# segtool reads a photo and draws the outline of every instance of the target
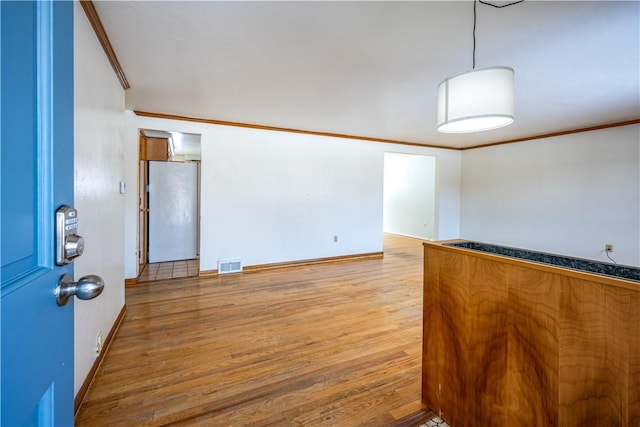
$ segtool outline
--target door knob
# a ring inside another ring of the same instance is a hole
[[[104,282],[102,278],[96,275],[88,275],[83,277],[77,282],[73,282],[71,277],[67,274],[64,274],[59,280],[58,285],[55,291],[56,301],[59,306],[63,306],[67,303],[69,298],[75,295],[78,298],[84,300],[92,299],[100,295],[104,287]]]

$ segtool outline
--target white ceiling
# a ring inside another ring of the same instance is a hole
[[[96,8],[131,87],[126,93],[126,106],[130,109],[246,123],[363,136],[453,147],[468,146],[640,118],[640,2],[636,1],[528,1],[501,9],[477,4],[477,68],[504,65],[514,68],[516,75],[515,123],[502,129],[463,135],[441,134],[436,131],[436,87],[445,77],[471,68],[472,48],[473,2],[469,1],[286,2],[148,1],[95,1]]]

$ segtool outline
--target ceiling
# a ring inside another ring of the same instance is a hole
[[[477,3],[476,68],[503,65],[515,68],[515,123],[505,128],[470,134],[443,134],[436,131],[437,85],[446,77],[472,68],[473,2],[469,1],[354,1],[221,2],[217,1],[94,1],[96,8],[131,87],[126,92],[127,109],[218,120],[369,137],[459,148],[640,118],[640,1],[529,1],[499,9]]]

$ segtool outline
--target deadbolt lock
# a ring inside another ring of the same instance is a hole
[[[67,265],[74,259],[82,255],[84,248],[84,239],[80,236],[76,234],[78,227],[78,223],[77,210],[67,205],[63,205],[57,209],[56,214],[56,265]]]

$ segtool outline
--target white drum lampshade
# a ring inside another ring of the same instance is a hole
[[[514,100],[514,69],[507,67],[489,67],[491,68],[476,69],[455,75],[444,80],[438,87],[438,110],[437,131],[447,133],[467,133],[493,129],[508,125],[513,122]]]

